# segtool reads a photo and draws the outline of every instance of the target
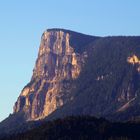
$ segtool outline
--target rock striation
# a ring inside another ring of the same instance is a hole
[[[25,86],[20,95],[14,107],[14,113],[21,112],[21,111],[25,112],[26,115],[28,120],[34,120],[44,118],[57,109],[62,106],[70,100],[72,100],[72,94],[70,93],[71,87],[70,85],[72,80],[76,79],[79,75],[81,71],[82,65],[84,65],[85,60],[87,56],[87,55],[86,51],[80,53],[75,50],[75,46],[71,46],[70,42],[72,34],[69,32],[65,30],[51,29],[53,30],[48,30],[44,32],[41,38],[41,41],[37,60],[36,61],[35,67],[33,71],[33,75],[30,82]]]

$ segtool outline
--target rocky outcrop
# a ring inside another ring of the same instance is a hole
[[[45,31],[42,36],[38,55],[31,80],[23,89],[14,107],[14,113],[23,112],[28,120],[34,120],[41,119],[45,117],[50,118],[54,118],[75,115],[91,115],[99,117],[103,117],[124,120],[139,116],[140,84],[140,37],[98,37],[90,36],[62,29],[50,29]],[[132,108],[139,108],[135,110]]]
[[[134,53],[131,57],[128,57],[127,62],[133,65],[134,67],[135,65],[137,70],[140,74],[140,59],[138,57],[138,55],[137,57]]]
[[[72,80],[76,79],[79,75],[81,71],[81,68],[84,63],[85,59],[87,55],[86,51],[80,53],[75,50],[75,46],[70,45],[71,35],[69,32],[62,30],[57,30],[53,29],[44,32],[41,38],[41,42],[38,56],[30,83],[23,89],[14,107],[14,113],[22,111],[27,115],[27,119],[30,120],[40,119],[45,117],[49,115],[51,113],[58,108],[62,106],[70,100],[72,100],[72,93],[70,93],[72,87],[70,85]]]

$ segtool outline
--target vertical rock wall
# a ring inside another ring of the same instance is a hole
[[[31,79],[31,81],[22,91],[14,107],[14,112],[24,111],[27,116],[28,119],[31,120],[40,119],[45,117],[54,111],[58,108],[62,106],[71,99],[71,95],[70,91],[71,87],[70,85],[70,81],[77,78],[79,76],[81,69],[82,64],[83,65],[84,61],[87,56],[85,52],[81,54],[75,52],[74,46],[71,46],[70,43],[71,35],[68,33],[61,30],[51,30],[49,31],[45,31],[42,36],[41,38],[41,42],[39,50],[38,57],[36,61],[35,67],[33,71],[33,75]]]

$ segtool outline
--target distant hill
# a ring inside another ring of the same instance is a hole
[[[106,119],[97,119],[93,117],[87,116],[79,116],[75,117],[67,117],[63,119],[59,119],[49,122],[44,123],[40,126],[32,130],[28,131],[24,133],[12,135],[0,139],[3,140],[136,140],[140,139],[140,123],[130,123],[132,122],[126,123],[109,123],[111,122],[104,120]]]

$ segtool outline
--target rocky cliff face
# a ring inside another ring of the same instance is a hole
[[[61,117],[71,115],[79,115],[83,114],[109,118],[111,116],[117,120],[129,119],[140,115],[139,107],[140,95],[140,37],[95,37],[60,29],[51,29],[44,32],[42,36],[38,56],[31,80],[22,91],[14,107],[14,113],[20,112],[24,112],[28,120],[35,120],[45,118],[43,117],[52,118]]]
[[[33,75],[30,82],[22,91],[14,107],[14,113],[22,111],[26,114],[28,119],[31,120],[43,118],[51,113],[58,108],[62,106],[70,100],[72,100],[72,93],[70,93],[71,88],[70,84],[72,83],[69,81],[76,79],[79,75],[80,74],[82,65],[84,65],[85,57],[86,59],[87,55],[86,51],[84,51],[80,53],[75,50],[75,46],[70,45],[71,36],[72,35],[68,32],[64,30],[57,30],[53,29],[55,30],[49,30],[44,32],[41,38],[41,40],[38,57],[33,71]]]

